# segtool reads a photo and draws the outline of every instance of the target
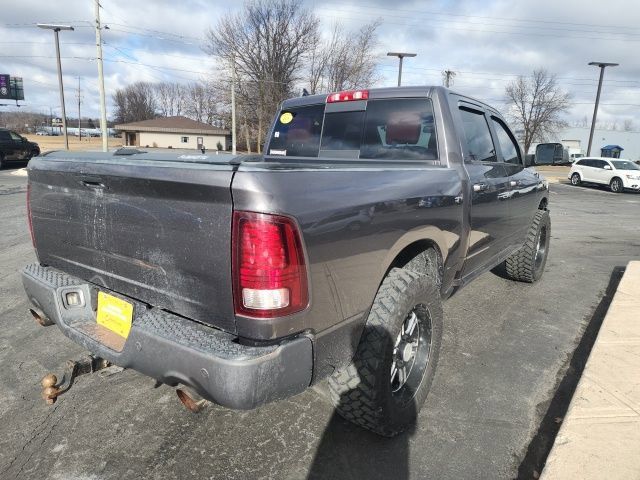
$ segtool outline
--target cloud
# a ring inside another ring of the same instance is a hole
[[[500,107],[504,98],[504,86],[518,75],[528,75],[534,68],[544,67],[557,76],[561,86],[573,95],[570,120],[591,116],[598,76],[597,68],[586,66],[592,60],[620,62],[620,66],[606,71],[599,120],[610,121],[631,118],[640,126],[640,62],[636,61],[640,38],[640,5],[624,0],[609,0],[606,5],[572,1],[543,0],[516,2],[500,0],[437,0],[433,1],[397,0],[390,4],[389,0],[306,0],[305,5],[320,17],[323,31],[328,32],[336,21],[351,30],[378,19],[383,21],[379,30],[380,86],[394,85],[397,78],[397,59],[385,56],[387,51],[412,51],[419,56],[405,60],[403,84],[442,84],[441,71],[447,68],[457,72],[454,88]],[[205,55],[200,46],[206,29],[215,25],[221,15],[241,9],[241,3],[189,0],[178,2],[170,0],[132,2],[124,0],[103,1],[102,20],[110,28],[104,32],[105,83],[108,95],[117,88],[138,80],[156,81],[169,80],[187,82],[215,74],[215,59]],[[0,27],[0,63],[2,72],[24,77],[27,106],[37,111],[57,110],[59,104],[52,32],[36,29],[34,23],[61,21],[73,24],[77,30],[60,34],[65,87],[67,102],[73,104],[78,75],[83,79],[83,111],[96,117],[98,113],[98,100],[95,37],[93,29],[93,3],[82,0],[72,0],[61,3],[23,0],[19,8],[5,9]]]

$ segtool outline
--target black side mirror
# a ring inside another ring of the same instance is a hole
[[[526,154],[525,157],[524,161],[525,167],[530,167],[535,165],[535,156],[530,154]]]

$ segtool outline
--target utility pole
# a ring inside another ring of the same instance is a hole
[[[81,86],[80,81],[81,83],[81,78],[79,75],[78,80],[77,98],[78,102],[78,134],[80,142],[82,140],[81,127]]]
[[[587,151],[587,157],[589,157],[591,152],[592,143],[596,122],[597,114],[599,103],[602,85],[603,81],[604,71],[607,66],[611,66],[612,67],[620,65],[616,63],[596,62],[590,62],[589,65],[592,66],[598,66],[600,69],[600,73],[598,86],[594,110]]]
[[[232,128],[232,154],[236,156],[236,117],[235,94],[235,87],[236,75],[235,62],[235,58],[232,54],[232,75],[231,90]]]
[[[98,82],[100,97],[100,106],[101,114],[100,121],[102,145],[102,152],[108,152],[108,136],[106,110],[105,89],[104,84],[103,61],[101,35],[100,12],[100,7],[99,0],[95,0],[95,21],[97,57],[98,73]]]
[[[61,113],[63,126],[64,144],[66,150],[69,150],[69,146],[67,130],[66,116],[64,95],[63,82],[61,67],[59,41],[59,34],[60,30],[73,31],[73,27],[67,25],[45,24],[37,24],[38,28],[53,30],[56,49],[57,67],[59,85],[59,89],[61,105]]]
[[[456,72],[447,69],[442,72],[443,77],[444,81],[444,86],[449,89],[452,84],[453,86],[453,77],[457,76],[456,75]]]
[[[402,72],[403,62],[403,58],[406,57],[416,57],[417,55],[416,53],[396,52],[389,52],[388,51],[387,56],[394,56],[399,58],[398,84],[398,87],[402,86],[401,85]]]

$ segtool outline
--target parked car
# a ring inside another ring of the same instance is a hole
[[[573,163],[568,176],[572,185],[593,184],[608,185],[613,193],[619,193],[625,190],[632,190],[636,191],[640,190],[640,166],[629,160],[621,159],[615,159],[603,157],[584,157]]]
[[[480,275],[499,265],[510,279],[532,283],[542,277],[549,249],[548,183],[533,170],[525,167],[520,147],[499,111],[479,101],[440,87],[407,87],[349,91],[285,100],[273,121],[263,155],[184,154],[131,151],[124,153],[54,152],[29,163],[29,222],[39,262],[26,267],[21,275],[34,315],[42,325],[57,324],[64,334],[106,361],[138,371],[176,388],[184,404],[193,406],[203,398],[231,408],[248,409],[292,396],[328,377],[331,396],[338,412],[350,421],[384,436],[394,435],[413,423],[428,393],[437,364],[443,329],[442,301]],[[46,380],[45,398],[55,395],[54,379]]]
[[[24,162],[40,154],[40,149],[37,143],[30,141],[18,134],[8,129],[0,128],[0,168],[9,163],[19,161]]]

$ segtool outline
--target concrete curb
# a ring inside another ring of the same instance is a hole
[[[568,410],[542,473],[541,480],[568,479],[623,479],[640,478],[640,261],[633,261],[628,264],[602,325]]]

